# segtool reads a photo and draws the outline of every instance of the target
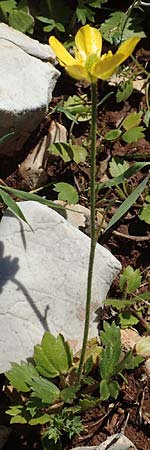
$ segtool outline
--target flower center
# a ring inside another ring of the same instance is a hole
[[[92,70],[97,62],[99,62],[99,58],[96,54],[92,54],[88,56],[86,60],[85,67],[88,73],[91,74]]]

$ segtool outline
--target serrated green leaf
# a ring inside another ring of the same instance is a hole
[[[77,145],[73,144],[75,145],[71,145],[71,146],[73,153],[73,159],[77,164],[81,162],[85,162],[87,154],[87,150],[83,146]]]
[[[108,379],[115,374],[115,370],[119,360],[121,352],[121,340],[120,329],[113,321],[111,325],[110,324],[104,321],[104,329],[105,330],[100,333],[101,340],[105,348],[103,348],[101,355],[99,365],[100,363],[100,373],[102,378],[104,379]]]
[[[31,388],[37,397],[41,399],[43,403],[52,404],[54,403],[59,399],[60,395],[60,391],[56,385],[50,381],[42,377],[38,377],[32,377],[31,386]]]
[[[112,44],[113,44],[121,39],[121,33],[120,24],[123,18],[125,13],[121,12],[122,11],[118,11],[111,14],[110,15],[101,26],[100,28],[103,38]]]
[[[8,193],[1,189],[0,190],[0,197],[1,197],[3,201],[15,215],[29,225],[30,229],[31,228],[30,224],[29,224],[21,210],[15,201],[10,197]]]
[[[124,182],[124,180],[129,178],[140,170],[144,167],[146,166],[150,166],[150,162],[142,163],[144,162],[138,162],[133,164],[132,164],[123,174],[118,177],[113,178],[113,179],[103,183],[98,184],[97,189],[97,190],[101,191],[100,190],[112,187],[112,186],[116,186]]]
[[[54,20],[44,16],[36,16],[36,19],[43,23],[52,24],[50,25],[55,25],[55,21]]]
[[[20,9],[28,13],[29,11],[28,0],[20,0],[17,6],[17,9],[20,10]]]
[[[18,30],[24,33],[27,33],[25,32],[32,34],[33,32],[34,19],[33,18],[31,15],[26,13],[25,11],[19,10],[16,9],[11,12],[9,16],[9,25]]]
[[[128,265],[123,271],[124,272],[120,275],[119,286],[121,291],[123,292],[126,287],[127,293],[134,293],[140,286],[142,278],[141,274],[139,269],[134,270],[132,267],[133,266]]]
[[[100,334],[101,340],[103,345],[106,345],[104,346],[111,344],[115,346],[116,342],[119,344],[119,348],[121,344],[120,329],[115,323],[116,322],[112,322],[112,324],[107,323],[109,322],[104,321],[103,324],[104,331],[101,331]]]
[[[118,395],[119,391],[119,384],[115,381],[110,381],[103,379],[100,383],[100,398],[102,401],[106,400],[110,397],[112,397],[116,399]]]
[[[121,205],[111,219],[105,231],[105,232],[112,227],[119,221],[122,216],[126,214],[126,213],[130,208],[136,201],[139,196],[143,191],[144,190],[149,179],[149,174],[137,187],[128,197]]]
[[[84,94],[80,96],[75,95],[71,96],[70,95],[66,101],[65,100],[63,106],[64,110],[69,112],[73,118],[74,121],[76,117],[76,122],[81,122],[89,120],[91,117],[91,107],[88,101],[87,95],[85,94]]]
[[[34,377],[38,377],[39,375],[35,367],[30,363],[24,362],[22,360],[21,364],[13,363],[10,365],[12,366],[10,370],[6,372],[6,376],[11,383],[17,390],[18,391],[24,392],[28,392],[31,390],[32,378]]]
[[[96,398],[91,398],[90,396],[86,395],[83,397],[84,398],[79,400],[79,405],[81,409],[81,411],[85,411],[95,406],[96,406],[96,405],[98,401],[98,399]]]
[[[62,400],[67,403],[69,403],[76,398],[76,393],[79,391],[80,387],[81,386],[71,386],[67,387],[62,390],[60,395]]]
[[[117,44],[121,42],[123,40],[125,40],[133,36],[145,37],[145,33],[143,31],[141,26],[140,26],[142,19],[139,15],[135,13],[135,9],[133,15],[132,12],[128,18],[127,19],[126,13],[121,11],[118,11],[111,14],[108,19],[106,19],[104,23],[101,26],[100,30],[105,40],[106,40],[112,44]]]
[[[128,311],[124,311],[119,314],[119,319],[121,328],[126,328],[131,327],[137,324],[139,321],[135,316]]]
[[[143,361],[143,357],[142,357],[139,355],[133,355],[132,350],[131,350],[127,352],[122,360],[119,364],[118,367],[118,371],[120,371],[125,370],[123,369],[129,370],[133,369],[139,366]]]
[[[125,128],[126,131],[130,130],[132,128],[138,127],[139,123],[140,124],[143,113],[143,111],[138,112],[140,113],[134,112],[129,114],[123,121],[121,125]]]
[[[109,171],[112,177],[117,177],[121,175],[128,170],[129,166],[128,162],[124,161],[118,162],[120,161],[116,158],[112,158],[112,159],[109,164]]]
[[[23,409],[23,406],[21,405],[14,405],[16,406],[11,406],[7,411],[6,409],[5,413],[11,416],[15,416],[20,414]]]
[[[62,200],[67,202],[69,204],[76,204],[78,201],[78,194],[76,188],[69,184],[64,182],[61,182],[54,184],[54,188],[53,190],[59,193],[58,198],[58,200]]]
[[[87,154],[87,150],[82,146],[73,144],[61,143],[54,143],[56,144],[51,144],[47,150],[48,151],[52,154],[58,156],[59,156],[66,162],[73,160],[77,163],[81,162],[85,162],[85,161]]]
[[[43,404],[41,399],[36,397],[33,392],[30,396],[30,398],[26,406],[26,411],[28,411],[31,416],[32,417],[33,417],[37,414],[39,410],[43,408]]]
[[[136,303],[138,301],[140,301],[140,297],[139,299],[134,297],[132,300],[120,299],[122,300],[117,299],[113,299],[109,298],[105,300],[105,305],[114,307],[115,308],[119,310],[122,310],[126,308],[127,307],[129,307]]]
[[[78,6],[76,10],[76,14],[78,21],[82,23],[82,25],[86,25],[85,24],[87,20],[91,22],[94,22],[94,15],[91,9],[87,7],[87,4],[84,8],[81,3],[81,6]]]
[[[43,425],[49,422],[50,420],[50,416],[48,414],[44,413],[40,415],[29,420],[29,425],[39,425],[37,424]]]
[[[143,292],[145,293],[141,293],[138,295],[134,296],[135,304],[136,302],[141,300],[142,302],[142,299],[146,301],[150,301],[150,292]]]
[[[93,367],[93,359],[92,355],[85,361],[84,370],[84,375],[87,376],[91,371]]]
[[[133,91],[133,82],[130,80],[126,80],[128,81],[123,81],[119,84],[116,95],[116,99],[117,103],[119,103],[123,101],[125,101],[129,98]]]
[[[11,424],[19,423],[22,424],[26,424],[27,422],[26,418],[20,415],[16,416],[15,416],[11,418],[10,423]]]
[[[150,224],[150,204],[145,204],[141,210],[139,215],[138,216],[140,219],[142,221],[147,222],[145,223]]]
[[[56,339],[50,332],[46,332],[42,340],[41,345],[36,345],[34,351],[34,358],[36,365],[37,369],[41,375],[43,375],[48,378],[52,378],[60,375],[61,374],[66,373],[71,366],[72,362],[72,355],[68,344],[60,333]]]
[[[112,130],[106,133],[105,137],[104,138],[109,141],[112,141],[116,140],[121,136],[122,132],[120,129],[115,129],[113,130]]]
[[[2,12],[6,13],[10,13],[16,6],[17,4],[15,0],[1,0],[0,3],[0,8],[2,11]]]
[[[123,132],[122,139],[127,143],[132,143],[136,142],[140,139],[145,137],[144,133],[143,133],[145,130],[146,129],[142,126],[138,126],[140,127],[135,127],[130,129],[124,133]]]

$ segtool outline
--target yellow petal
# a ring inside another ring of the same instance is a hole
[[[102,47],[102,38],[101,34],[97,29],[92,27],[88,25],[84,25],[86,26],[81,27],[77,33],[75,37],[75,43],[78,51],[84,62],[88,56],[92,54],[97,54],[95,55],[100,56]]]
[[[49,39],[49,43],[52,49],[56,55],[61,65],[65,66],[66,65],[75,64],[75,60],[65,48],[54,36],[51,36]]]
[[[131,55],[135,48],[135,47],[140,40],[142,38],[136,37],[131,37],[122,43],[119,47],[116,53],[117,54],[121,54],[123,55],[121,61],[121,63]]]
[[[73,64],[75,65],[70,65],[66,67],[65,68],[68,74],[72,77],[77,80],[82,80],[84,79],[90,82],[91,80],[88,75],[87,71],[86,70],[83,66],[78,64]]]
[[[110,78],[119,65],[127,59],[132,53],[137,43],[139,42],[140,38],[136,37],[132,37],[122,43],[117,51],[114,55],[109,50],[108,54],[103,55],[93,69],[92,74],[97,78],[99,78],[103,80]]]

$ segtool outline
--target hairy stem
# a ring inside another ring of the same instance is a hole
[[[96,83],[92,83],[91,86],[92,115],[91,130],[91,160],[90,177],[91,175],[90,184],[90,193],[91,215],[91,241],[89,261],[88,274],[87,285],[86,308],[85,317],[84,332],[81,353],[77,376],[77,383],[79,383],[81,378],[82,374],[83,367],[88,338],[90,319],[90,310],[92,289],[92,285],[93,271],[94,261],[96,242],[95,219],[95,184],[96,162],[96,133],[97,127],[96,123],[97,115],[97,102]]]

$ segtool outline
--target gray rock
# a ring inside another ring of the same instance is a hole
[[[56,63],[56,57],[53,51],[49,45],[38,43],[40,42],[29,37],[23,33],[9,26],[4,23],[0,23],[0,39],[3,39],[9,42],[11,42],[15,44],[27,53],[38,58],[42,60],[50,61],[54,63]]]
[[[1,296],[0,319],[0,372],[6,371],[9,367],[10,360],[18,362],[33,355],[33,345],[39,343],[45,330],[49,330],[55,335],[61,332],[70,343],[75,351],[80,349],[83,332],[85,309],[86,288],[90,238],[71,225],[55,211],[38,203],[30,202],[20,202],[19,205],[25,216],[35,232],[17,218],[8,210],[4,215],[0,224],[0,255],[0,292]],[[99,309],[102,305],[112,281],[121,268],[120,263],[109,251],[98,244],[96,250],[92,295],[91,320],[89,339],[97,335]]]
[[[119,434],[115,434],[107,438],[103,443],[98,446],[83,446],[70,449],[72,450],[108,450],[106,449],[113,450],[137,450],[133,443],[122,433],[117,433]]]
[[[1,69],[0,84],[0,137],[5,135],[11,131],[15,133],[6,141],[0,144],[0,154],[7,154],[11,155],[20,150],[31,133],[40,123],[47,111],[49,102],[51,101],[52,93],[59,75],[59,71],[50,64],[42,61],[26,53],[19,47],[6,40],[0,39],[0,65]]]

